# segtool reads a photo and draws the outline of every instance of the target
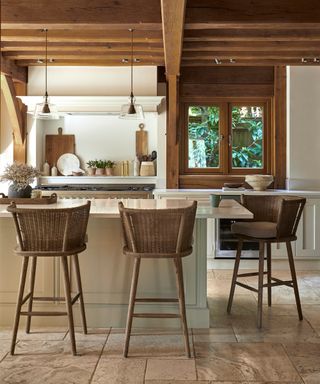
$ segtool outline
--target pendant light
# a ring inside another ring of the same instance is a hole
[[[59,116],[57,106],[51,103],[48,95],[47,88],[47,74],[48,70],[47,65],[48,61],[47,54],[48,48],[47,50],[48,40],[47,36],[48,32],[48,29],[43,29],[42,32],[45,32],[45,94],[43,98],[43,102],[41,103],[36,104],[36,106],[34,112],[34,118],[38,119],[49,120],[54,120],[59,119]]]
[[[144,115],[142,106],[138,104],[135,103],[135,98],[133,92],[133,61],[134,63],[133,54],[133,34],[134,30],[129,28],[129,32],[131,32],[131,91],[129,99],[129,103],[121,106],[121,109],[119,118],[124,119],[144,119]]]

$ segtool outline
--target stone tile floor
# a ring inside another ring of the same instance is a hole
[[[305,320],[299,323],[294,302],[293,292],[287,288],[277,287],[273,292],[273,308],[264,307],[263,329],[257,330],[255,323],[257,300],[255,294],[237,287],[231,316],[226,314],[226,308],[231,278],[231,271],[217,270],[208,272],[208,301],[210,309],[211,329],[189,329],[192,346],[192,359],[187,359],[184,354],[183,340],[179,330],[143,329],[135,328],[130,347],[130,357],[126,359],[122,358],[124,334],[122,329],[91,329],[88,336],[84,336],[79,332],[76,336],[79,356],[75,357],[70,354],[69,336],[67,330],[59,328],[35,329],[33,333],[26,335],[23,331],[19,332],[15,357],[8,353],[12,330],[0,329],[0,384],[126,384],[274,384],[278,383],[295,384],[320,384],[320,272],[300,272],[298,276]],[[282,277],[288,274],[280,271],[275,276]],[[247,283],[252,283],[253,278],[247,278]]]

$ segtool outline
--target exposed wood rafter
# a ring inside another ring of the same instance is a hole
[[[14,80],[19,81],[23,83],[27,83],[27,68],[25,67],[21,67],[16,65],[14,61],[4,58],[2,54],[1,55],[1,73],[4,74],[8,75],[14,79]]]
[[[9,76],[1,73],[1,89],[6,103],[9,116],[13,132],[15,144],[16,142],[19,146],[23,144],[25,140],[25,123],[26,107],[16,96],[16,92],[12,78]]]

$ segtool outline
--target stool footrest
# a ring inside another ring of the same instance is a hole
[[[237,277],[245,277],[258,276],[259,274],[259,272],[252,272],[248,273],[242,273],[237,275]],[[262,273],[265,275],[268,273],[266,271]]]
[[[78,293],[78,295],[77,293],[71,301],[72,306],[79,298],[80,297],[80,293]]]
[[[255,288],[243,283],[237,282],[236,281],[236,285],[238,285],[246,289],[250,290],[254,292],[258,292],[258,289]]]
[[[178,302],[179,300],[175,298],[137,298],[136,297],[135,302]]]
[[[182,317],[178,314],[166,313],[135,313],[134,312],[133,317],[142,318],[178,318]]]
[[[55,311],[29,311],[23,311],[19,313],[24,316],[66,316],[67,314],[67,312]]]

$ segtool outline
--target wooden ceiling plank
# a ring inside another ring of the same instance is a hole
[[[52,59],[56,60],[61,59],[76,59],[85,60],[89,58],[96,59],[117,59],[121,62],[122,59],[125,58],[129,59],[129,55],[125,53],[121,52],[104,52],[106,53],[98,52],[90,52],[86,54],[83,52],[50,52],[48,55],[48,59]],[[2,54],[8,59],[13,60],[19,60],[32,59],[36,60],[45,58],[43,52],[38,54],[30,53],[12,52]],[[162,59],[164,54],[160,53],[141,52],[134,55],[134,59],[140,59],[140,60],[157,58]]]
[[[224,0],[222,6],[220,1],[204,0],[188,0],[186,12],[186,23],[231,23],[246,23],[250,24],[263,23],[319,23],[320,17],[320,9],[318,0],[308,0],[308,3],[304,0],[270,0],[266,1],[238,0]]]
[[[32,1],[32,6],[29,0],[1,0],[2,23],[29,24],[38,24],[40,19],[47,28],[51,24],[77,23],[92,24],[128,24],[151,23],[161,23],[160,8],[160,4],[158,0],[90,0],[54,0],[56,1],[42,0]]]
[[[103,44],[105,45],[90,45],[85,44],[81,45],[74,45],[54,46],[48,47],[48,53],[61,52],[70,52],[74,51],[89,52],[105,52],[103,53],[112,52],[117,52],[130,53],[131,49],[128,45],[119,47]],[[31,52],[35,54],[42,55],[44,54],[44,48],[41,46],[20,46],[16,45],[14,46],[5,46],[1,48],[3,53],[10,52],[15,54],[19,52],[24,53]],[[163,53],[163,47],[159,46],[153,47],[149,45],[140,45],[135,47],[135,54],[142,52],[157,53]]]
[[[15,142],[18,144],[23,144],[24,130],[23,122],[23,118],[21,110],[21,105],[16,97],[16,93],[12,77],[1,73],[1,90],[3,94],[7,107],[9,117],[13,131],[14,135]]]
[[[161,9],[163,33],[163,39],[165,60],[166,72],[166,76],[179,75],[180,71],[180,65],[182,50],[184,23],[186,0],[161,0]]]
[[[27,83],[28,77],[28,75],[27,68],[22,68],[12,61],[5,58],[4,58],[2,54],[0,55],[1,61],[1,73],[11,76],[14,80],[25,83]]]
[[[108,59],[98,60],[86,59],[82,60],[76,59],[68,60],[65,59],[61,60],[57,60],[50,64],[50,66],[119,66],[129,66],[129,64],[122,64],[120,60],[106,60]],[[164,59],[158,60],[160,59],[154,59],[152,60],[146,59],[138,63],[133,64],[136,66],[164,66]],[[22,67],[33,66],[38,66],[42,65],[35,61],[29,60],[17,60],[17,65]]]
[[[118,24],[96,23],[52,23],[46,24],[46,27],[50,28],[50,30],[70,30],[79,31],[88,30],[98,30],[102,31],[111,30],[127,30],[133,28],[138,31],[151,30],[156,30],[161,31],[162,27],[161,22],[157,23],[146,23],[132,23],[128,24],[122,23]],[[38,23],[2,23],[1,26],[2,30],[16,30],[25,29],[36,30],[40,30],[44,28],[44,22]]]
[[[320,48],[317,50],[311,50],[307,52],[303,51],[274,52],[274,51],[257,52],[253,51],[218,51],[210,53],[208,52],[186,52],[182,55],[184,60],[212,60],[215,58],[224,59],[235,58],[233,59],[243,58],[252,59],[285,58],[301,58],[306,56],[311,57],[320,57]]]

